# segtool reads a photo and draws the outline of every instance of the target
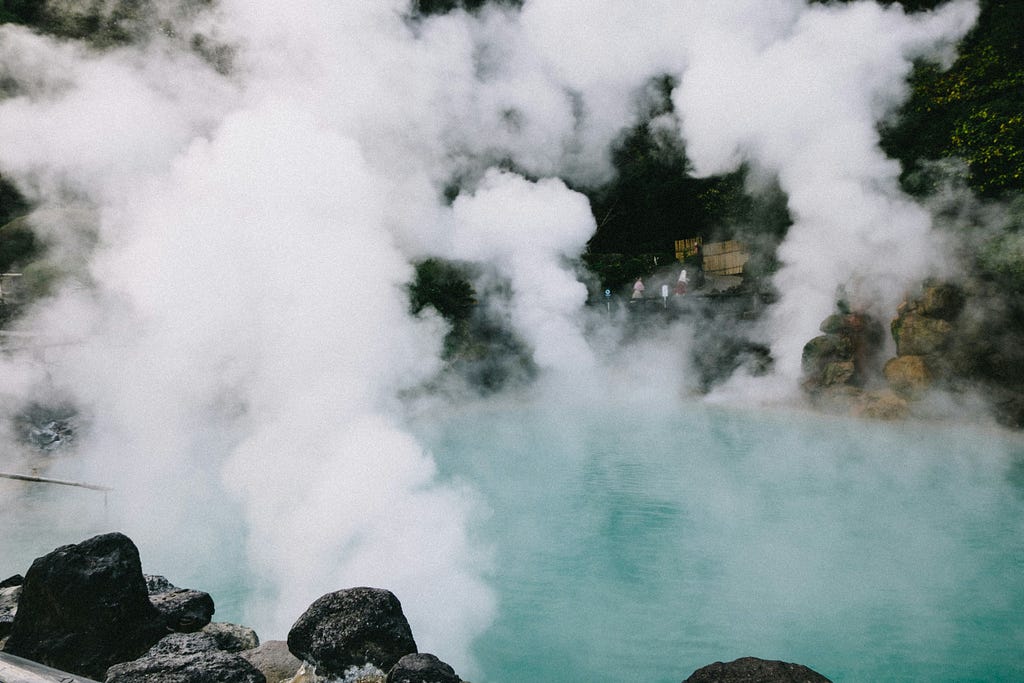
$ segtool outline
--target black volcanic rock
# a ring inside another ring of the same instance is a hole
[[[119,533],[111,533],[89,539],[79,544],[63,546],[35,560],[26,574],[22,592],[5,651],[58,669],[101,680],[110,665],[138,658],[167,633],[162,615],[150,602],[137,548],[129,538]]]
[[[388,671],[406,654],[415,653],[417,649],[410,627],[397,598],[389,590],[360,587],[329,593],[316,600],[294,624],[287,637],[288,649],[298,658],[316,666],[317,674],[321,676],[342,676],[349,667],[372,664],[383,671]]]
[[[728,663],[717,662],[699,669],[686,679],[682,683],[831,683],[828,679],[803,665],[771,660],[764,660],[752,657],[744,657]]]

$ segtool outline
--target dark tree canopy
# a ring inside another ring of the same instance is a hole
[[[443,14],[458,9],[464,9],[468,11],[476,11],[486,5],[491,4],[509,7],[518,7],[522,5],[522,0],[412,0],[412,14],[417,15],[424,15]]]
[[[1024,31],[1024,3],[1019,0],[982,0],[978,23],[960,44],[958,61],[947,71],[942,71],[934,64],[922,63],[917,66],[911,80],[913,94],[894,123],[883,129],[883,145],[887,153],[903,162],[905,186],[913,193],[925,194],[934,189],[917,172],[922,161],[954,157],[965,160],[970,173],[969,184],[980,195],[994,197],[1024,190]]]

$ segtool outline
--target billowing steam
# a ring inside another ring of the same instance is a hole
[[[870,3],[807,6],[802,0],[656,1],[637,7],[616,2],[527,0],[521,8],[411,18],[406,0],[282,3],[221,0],[202,13],[175,12],[172,0],[159,13],[175,20],[134,45],[100,50],[0,26],[0,74],[11,86],[0,104],[0,168],[39,208],[34,222],[67,275],[64,287],[23,321],[25,329],[75,344],[47,348],[46,363],[27,377],[23,356],[4,358],[8,405],[59,397],[78,406],[90,423],[76,444],[80,473],[121,490],[112,515],[143,547],[244,534],[253,570],[272,586],[251,609],[254,626],[276,637],[318,595],[350,584],[385,585],[401,596],[421,645],[471,673],[470,645],[498,608],[486,581],[487,551],[472,538],[473,516],[484,513],[471,490],[441,479],[431,458],[400,426],[399,396],[435,376],[445,329],[439,318],[409,316],[405,290],[415,259],[433,255],[478,263],[509,282],[508,319],[543,373],[592,373],[602,365],[583,324],[586,291],[571,265],[596,227],[585,198],[556,177],[583,184],[610,178],[610,143],[635,120],[635,98],[649,78],[667,73],[676,79],[675,118],[698,173],[717,173],[745,162],[779,179],[796,222],[781,250],[780,302],[769,330],[783,381],[791,381],[801,345],[830,310],[837,285],[849,283],[862,300],[892,303],[895,292],[938,262],[928,249],[929,216],[898,193],[896,166],[878,150],[875,126],[900,100],[913,57],[942,55],[967,29],[978,10],[971,0],[955,0],[936,12],[914,17]],[[206,507],[225,490],[241,509],[245,529],[227,529]],[[191,33],[224,47],[230,68],[191,48]],[[462,192],[449,204],[443,193],[455,181]],[[534,179],[494,169],[505,162]]]

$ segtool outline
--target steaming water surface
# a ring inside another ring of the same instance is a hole
[[[667,406],[619,405],[598,398],[593,405],[542,409],[539,404],[506,402],[416,420],[412,428],[438,461],[442,479],[466,484],[478,494],[486,510],[473,531],[494,554],[491,582],[500,602],[496,622],[474,643],[475,681],[675,681],[707,663],[750,655],[805,663],[836,681],[898,680],[1022,680],[1024,534],[1024,442],[1017,436],[989,429],[927,424],[890,425],[794,413],[748,412],[684,403]],[[203,515],[202,532],[139,542],[145,570],[214,594],[218,620],[248,623],[262,588],[246,567],[241,515],[227,504]],[[3,530],[3,570],[24,572],[32,557],[106,529],[103,495],[78,489],[29,488],[12,497],[16,482],[5,482],[3,505],[10,524]],[[286,634],[262,632],[265,640]]]
[[[478,642],[477,653],[489,681],[678,681],[703,664],[750,655],[805,663],[836,681],[894,680],[1019,680],[1024,674],[1020,653],[1024,638],[1024,603],[1022,518],[1024,445],[1019,439],[983,429],[870,423],[803,415],[736,412],[696,405],[670,408],[569,409],[546,413],[534,408],[487,409],[460,414],[424,432],[446,474],[473,482],[492,509],[479,528],[496,552],[494,581],[501,602],[498,623]]]

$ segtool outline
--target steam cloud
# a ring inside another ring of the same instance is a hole
[[[227,490],[242,511],[250,560],[272,586],[267,610],[252,607],[254,626],[278,638],[304,607],[321,594],[350,584],[385,585],[400,594],[421,645],[472,673],[471,640],[489,626],[498,604],[486,581],[488,551],[472,537],[472,518],[483,511],[471,490],[441,478],[432,459],[402,428],[399,396],[437,373],[444,326],[440,319],[410,317],[403,287],[412,278],[411,262],[428,254],[473,261],[492,268],[511,285],[510,321],[548,374],[589,372],[604,364],[584,332],[585,289],[569,265],[595,228],[586,200],[553,176],[594,183],[610,178],[609,145],[636,118],[635,98],[648,78],[666,73],[676,77],[675,119],[698,173],[717,173],[745,162],[779,179],[796,221],[780,253],[784,266],[776,279],[783,296],[768,330],[779,365],[774,387],[792,381],[801,346],[830,311],[836,286],[852,282],[858,298],[890,304],[902,285],[938,265],[928,246],[929,216],[898,192],[896,165],[879,152],[875,125],[901,100],[913,57],[945,55],[978,14],[974,1],[957,0],[921,17],[865,1],[847,6],[808,6],[801,0],[657,1],[638,9],[613,2],[528,0],[520,11],[491,9],[412,20],[406,1],[258,3],[225,0],[187,21],[168,0],[159,12],[179,23],[133,46],[99,51],[8,25],[0,27],[0,74],[18,87],[0,103],[0,170],[39,206],[33,221],[72,283],[31,312],[24,328],[77,344],[47,349],[45,366],[28,371],[21,355],[4,357],[9,405],[60,395],[87,412],[90,427],[77,443],[80,474],[125,490],[113,514],[144,548],[162,546],[170,535],[220,539],[204,507]],[[185,46],[192,31],[233,48],[226,76]],[[539,181],[492,169],[506,158]],[[441,197],[454,177],[464,189],[450,206]]]

